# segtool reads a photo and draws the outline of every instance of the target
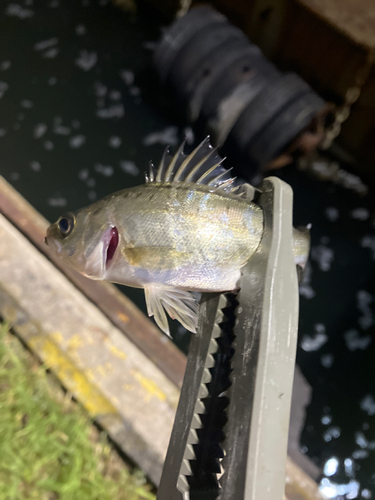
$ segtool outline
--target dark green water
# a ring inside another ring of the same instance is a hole
[[[152,43],[158,35],[158,26],[154,17],[130,16],[105,1],[74,0],[18,1],[2,0],[0,7],[0,171],[48,220],[54,220],[65,210],[73,210],[118,189],[142,183],[144,171],[150,159],[158,161],[166,145],[177,145],[186,132],[179,122],[168,99],[159,94],[156,78],[150,67]],[[312,222],[312,256],[306,281],[301,290],[300,332],[298,362],[313,391],[301,442],[304,451],[322,468],[326,465],[326,476],[333,482],[344,486],[330,490],[327,482],[323,483],[331,498],[369,498],[375,491],[375,379],[374,372],[375,224],[373,195],[360,196],[355,191],[315,179],[289,166],[277,174],[292,185],[295,195],[295,226]],[[144,311],[143,291],[126,288],[124,292]],[[185,349],[189,338],[184,329],[175,327],[174,335],[180,347]],[[337,457],[338,467],[334,475],[328,476],[336,467],[333,457]]]

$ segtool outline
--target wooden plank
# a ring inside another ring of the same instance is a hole
[[[89,300],[0,213],[0,316],[4,317],[23,340],[56,375],[64,386],[85,408],[91,417],[103,426],[112,438],[132,460],[138,464],[156,485],[159,481],[179,395],[179,389]]]
[[[112,284],[90,280],[69,268],[57,257],[52,253],[44,242],[46,231],[49,224],[4,178],[0,176],[0,212],[9,220],[45,255],[63,272],[65,276],[99,308],[125,336],[134,343],[177,387],[181,386],[186,363],[186,357],[133,303]]]
[[[336,29],[342,32],[354,42],[357,43],[370,50],[375,48],[375,4],[374,0],[333,0],[329,1],[325,0],[295,0],[306,7]]]

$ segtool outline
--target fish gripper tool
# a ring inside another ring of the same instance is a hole
[[[225,294],[203,294],[200,305],[198,332],[191,340],[184,380],[158,493],[157,500],[280,500],[284,498],[287,445],[297,334],[298,312],[298,278],[292,250],[292,212],[293,196],[291,187],[276,177],[267,177],[257,190],[249,190],[252,201],[262,207],[264,214],[264,229],[261,243],[252,258],[242,270],[238,292]]]

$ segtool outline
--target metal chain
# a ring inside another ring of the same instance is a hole
[[[355,80],[355,84],[346,91],[343,105],[339,107],[336,112],[334,121],[330,128],[326,133],[325,137],[321,146],[321,149],[328,149],[332,144],[334,140],[341,132],[342,125],[347,119],[349,117],[352,105],[359,99],[362,89],[367,80],[375,60],[375,49],[371,49],[367,56],[365,65],[358,71]]]

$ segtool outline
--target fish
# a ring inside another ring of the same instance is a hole
[[[144,289],[148,315],[154,318],[161,330],[170,335],[167,315],[177,320],[189,331],[197,333],[198,305],[194,292],[230,292],[238,289],[241,271],[259,247],[263,233],[264,217],[262,208],[250,200],[249,193],[255,191],[251,186],[231,176],[231,172],[222,166],[223,160],[207,138],[188,155],[184,153],[184,141],[173,156],[166,150],[156,170],[151,162],[145,184],[121,190],[109,195],[85,208],[64,214],[48,228],[45,241],[51,250],[69,266],[85,276],[95,280],[105,280],[124,285]],[[294,229],[294,247],[296,264],[303,267],[307,259],[308,247],[305,236]]]

